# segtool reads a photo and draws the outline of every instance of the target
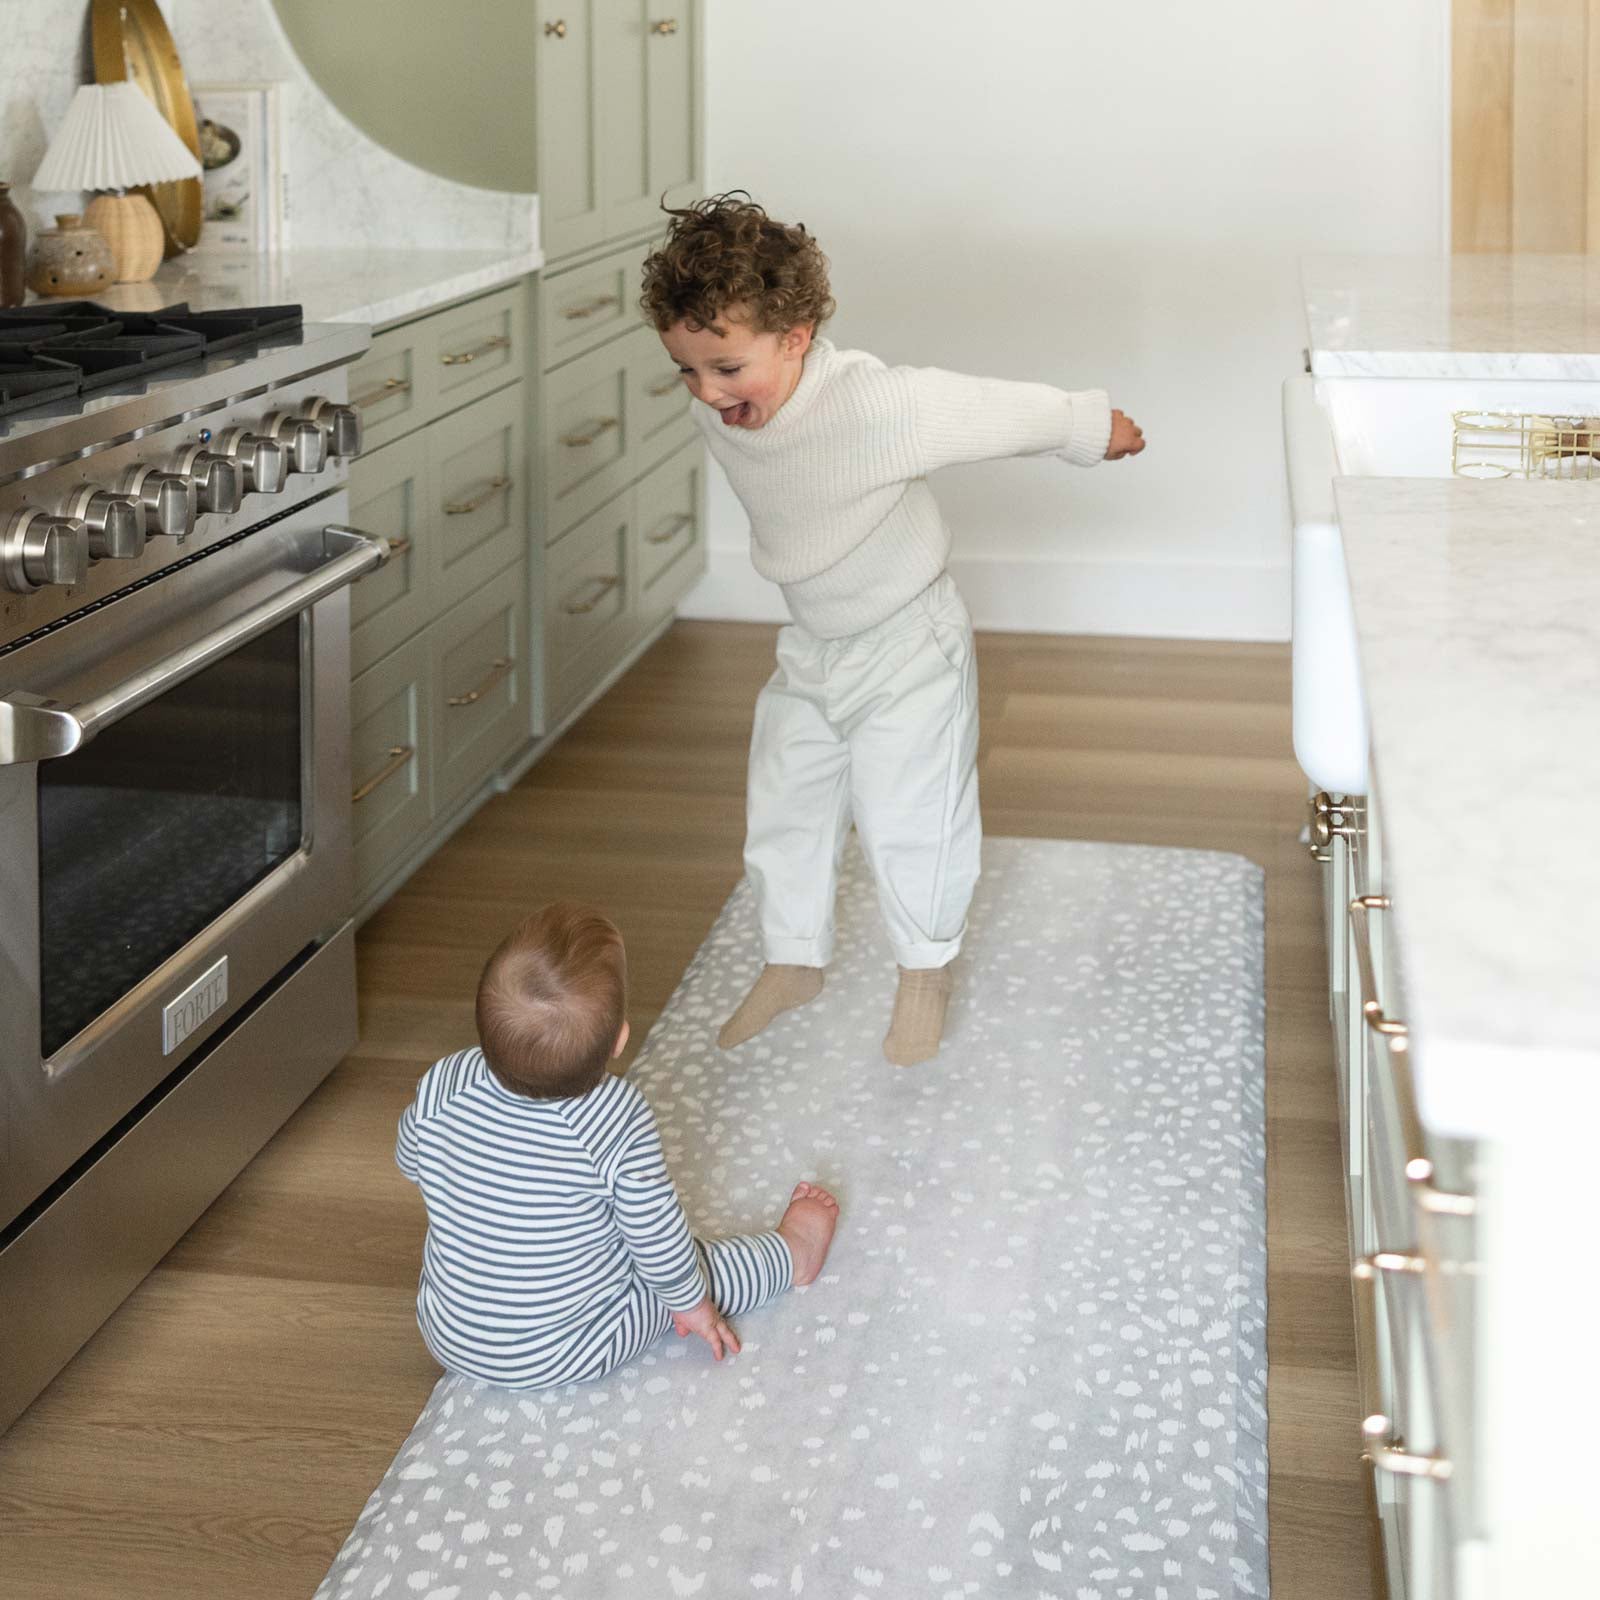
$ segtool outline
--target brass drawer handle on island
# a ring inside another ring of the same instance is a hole
[[[1386,895],[1361,895],[1350,901],[1350,924],[1358,972],[1362,1018],[1370,1030],[1384,1040],[1393,1059],[1392,1082],[1404,1156],[1404,1172],[1421,1209],[1430,1214],[1469,1217],[1475,1215],[1478,1206],[1474,1196],[1443,1191],[1434,1185],[1435,1163],[1426,1153],[1425,1140],[1413,1097],[1408,1058],[1409,1026],[1385,1014],[1378,999],[1369,920],[1371,913],[1390,910],[1391,902]]]
[[[449,697],[446,704],[451,707],[463,707],[476,703],[509,673],[515,665],[514,658],[497,658],[483,680],[473,689],[461,695]]]
[[[672,542],[684,529],[693,525],[695,519],[692,514],[679,514],[657,531],[646,536],[645,542],[650,545],[657,546]]]
[[[568,23],[562,19],[544,23],[544,36],[565,39],[568,34]]]
[[[621,576],[613,575],[595,580],[596,587],[589,599],[581,603],[576,603],[570,598],[562,603],[562,610],[568,615],[574,616],[583,615],[593,612],[606,595],[621,584]]]
[[[502,334],[493,336],[467,351],[444,354],[440,357],[441,364],[448,366],[467,365],[474,362],[480,357],[494,351],[509,348],[511,344],[510,336]]]
[[[415,747],[408,745],[391,746],[387,753],[389,759],[377,773],[353,791],[351,797],[352,805],[361,802],[411,762],[415,755]]]
[[[1414,1276],[1425,1270],[1423,1259],[1406,1254],[1386,1252],[1361,1258],[1353,1268],[1358,1371],[1362,1388],[1361,1459],[1377,1471],[1445,1483],[1453,1474],[1452,1462],[1441,1454],[1409,1451],[1395,1432],[1393,1420],[1383,1411],[1378,1390],[1378,1345],[1376,1315],[1377,1284],[1381,1276],[1392,1271]]]
[[[585,431],[562,436],[560,443],[569,448],[583,448],[593,444],[598,438],[611,429],[620,426],[620,419],[615,417],[600,418]]]
[[[489,481],[483,490],[465,500],[447,503],[443,509],[447,516],[467,515],[477,511],[511,487],[512,479],[507,476],[497,476]]]
[[[596,298],[582,305],[567,308],[560,313],[565,320],[584,320],[609,306],[620,304],[620,297],[611,293]]]
[[[682,387],[681,377],[675,374],[670,377],[659,381],[650,387],[647,392],[650,398],[663,398]]]
[[[413,541],[409,536],[389,537],[387,543],[391,557],[407,554],[413,547]]]
[[[663,36],[668,36],[676,34],[678,30],[678,21],[674,18],[668,18],[652,22],[651,27],[652,34]]]
[[[413,388],[410,380],[391,378],[378,387],[352,398],[350,404],[359,409],[366,409],[386,399],[408,392]]]

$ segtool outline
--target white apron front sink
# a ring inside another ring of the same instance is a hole
[[[1293,741],[1297,760],[1315,787],[1339,796],[1368,793],[1368,727],[1342,543],[1332,481],[1339,476],[1423,478],[1452,476],[1454,415],[1459,412],[1525,412],[1548,416],[1600,417],[1600,383],[1575,381],[1401,378],[1333,378],[1296,375],[1282,388],[1285,449],[1292,518],[1292,617]]]

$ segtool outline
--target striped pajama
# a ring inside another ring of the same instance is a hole
[[[786,1242],[776,1232],[703,1242],[694,1239],[669,1176],[649,1105],[630,1083],[608,1074],[589,1095],[536,1101],[507,1091],[476,1048],[443,1059],[426,1073],[400,1122],[396,1163],[422,1191],[429,1216],[417,1299],[419,1326],[430,1352],[446,1369],[511,1388],[541,1388],[600,1376],[635,1357],[671,1326],[672,1312],[689,1310],[709,1294],[725,1316],[751,1311],[791,1286],[792,1262]]]

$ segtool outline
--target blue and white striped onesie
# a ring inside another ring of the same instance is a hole
[[[708,1292],[727,1317],[752,1310],[791,1286],[793,1258],[777,1232],[702,1243],[694,1239],[668,1173],[650,1107],[635,1087],[609,1072],[586,1096],[533,1100],[505,1089],[476,1047],[442,1059],[427,1071],[400,1122],[396,1156],[399,1167],[423,1192],[429,1219],[417,1299],[419,1327],[429,1350],[446,1369],[511,1388],[538,1388],[598,1377],[633,1358],[671,1326],[671,1312],[691,1310]]]

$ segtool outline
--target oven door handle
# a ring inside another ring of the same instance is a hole
[[[206,635],[154,663],[104,693],[70,707],[26,692],[0,697],[0,766],[29,763],[71,754],[105,728],[240,647],[386,562],[391,554],[387,540],[344,526],[330,526],[323,531],[324,549],[329,559],[315,570]]]

